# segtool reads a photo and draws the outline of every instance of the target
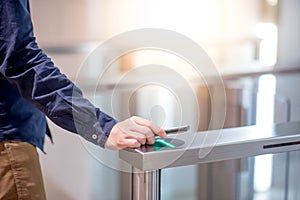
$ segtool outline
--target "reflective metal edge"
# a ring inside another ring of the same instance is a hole
[[[290,122],[288,123],[276,124],[268,126],[250,126],[226,129],[205,131],[192,134],[189,137],[179,134],[170,137],[184,140],[185,144],[181,147],[173,149],[163,150],[158,151],[152,150],[148,151],[147,147],[135,149],[127,149],[119,151],[119,157],[131,165],[141,170],[145,171],[180,166],[192,165],[199,163],[205,163],[226,160],[248,157],[265,154],[276,153],[291,151],[300,150],[300,122]],[[192,140],[186,138],[193,138]]]

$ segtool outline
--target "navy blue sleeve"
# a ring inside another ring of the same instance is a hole
[[[89,141],[103,147],[112,128],[116,122],[113,118],[93,106],[88,100],[84,98],[81,91],[64,75],[60,71],[38,46],[33,33],[33,28],[30,14],[28,6],[28,0],[0,0],[0,70],[4,77],[12,84],[16,85],[21,95],[27,100],[36,106],[40,110],[47,115],[49,119],[59,126],[71,132],[77,133]]]

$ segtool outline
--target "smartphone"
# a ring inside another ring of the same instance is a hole
[[[189,130],[190,128],[190,126],[188,125],[183,125],[185,126],[174,127],[166,129],[165,128],[165,132],[168,134],[172,134],[173,133],[175,134],[181,132],[185,132]]]

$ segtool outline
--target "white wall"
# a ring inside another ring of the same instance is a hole
[[[279,32],[278,63],[276,67],[278,69],[283,69],[300,68],[300,25],[299,21],[300,17],[300,0],[283,0],[280,1],[279,24]]]

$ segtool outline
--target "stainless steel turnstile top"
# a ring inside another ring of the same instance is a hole
[[[134,167],[144,171],[180,166],[190,165],[198,163],[204,163],[254,156],[264,154],[284,152],[289,151],[300,150],[300,122],[292,122],[288,123],[284,123],[267,126],[251,126],[217,130],[213,130],[193,133],[172,135],[160,144],[143,146],[136,149],[127,149],[119,151],[119,157]]]

